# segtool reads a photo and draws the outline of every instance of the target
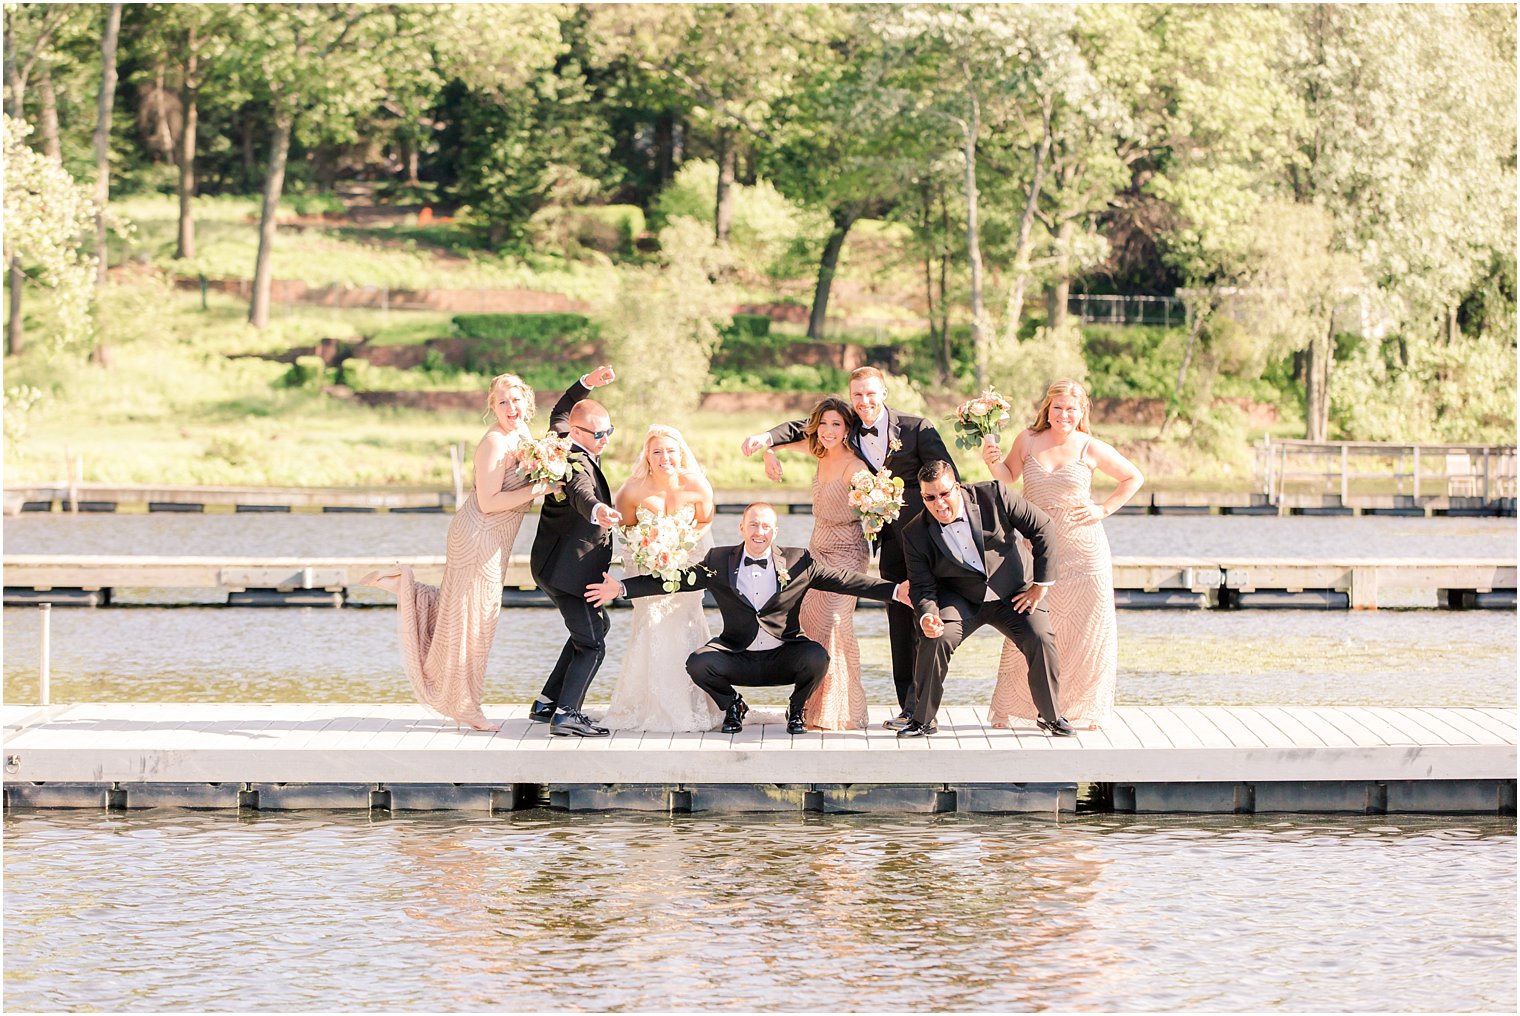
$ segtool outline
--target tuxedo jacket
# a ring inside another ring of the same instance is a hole
[[[884,528],[881,533],[882,543],[898,541],[902,526],[922,511],[923,503],[919,489],[918,470],[929,461],[948,461],[954,471],[955,463],[937,429],[925,418],[899,413],[886,406],[877,423],[878,427],[886,426],[887,452],[883,466],[904,480],[904,505],[898,519]],[[779,425],[768,432],[773,446],[805,440],[805,419]],[[862,451],[858,429],[852,428],[849,437],[849,444],[856,455],[866,462],[870,461]]]
[[[772,567],[777,559],[783,562],[790,579],[757,610],[737,588],[737,578],[744,551],[743,546],[715,546],[693,570],[695,583],[682,589],[703,589],[711,591],[723,618],[723,631],[707,644],[712,647],[732,652],[745,651],[762,629],[784,642],[808,641],[800,628],[799,615],[805,593],[812,588],[890,602],[896,583],[830,567],[815,561],[807,549],[772,546]],[[635,576],[624,579],[625,594],[630,598],[664,593],[662,581],[652,576]]]
[[[557,500],[551,495],[543,498],[539,522],[530,556],[530,572],[537,584],[574,592],[600,580],[610,567],[612,557],[611,530],[600,527],[591,519],[593,508],[599,503],[611,506],[612,500],[608,483],[595,459],[579,447],[572,447],[569,457],[573,468],[564,485],[564,500]],[[550,429],[562,436],[570,436],[569,417],[574,405],[588,396],[590,390],[577,381],[570,386],[555,406],[550,417]]]
[[[1047,583],[1055,579],[1057,572],[1051,517],[997,480],[961,486],[965,515],[986,567],[985,575],[962,563],[950,549],[938,520],[927,510],[904,526],[902,538],[915,614],[939,616],[940,600],[946,592],[977,605],[983,601],[988,587],[1004,601],[1032,582]],[[1034,575],[1026,575],[1016,544],[1021,535],[1032,543]]]

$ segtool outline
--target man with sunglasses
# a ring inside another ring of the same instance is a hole
[[[571,385],[555,406],[550,418],[550,429],[571,439],[571,471],[564,483],[563,500],[545,497],[530,557],[531,576],[561,614],[570,635],[537,700],[530,707],[530,718],[550,725],[550,733],[558,736],[607,737],[608,729],[592,723],[582,710],[585,695],[605,656],[605,637],[611,623],[605,610],[588,605],[584,597],[585,586],[599,580],[612,563],[611,529],[622,523],[598,460],[614,430],[607,409],[588,397],[592,389],[612,383],[616,376],[610,366],[602,365]]]
[[[989,624],[1014,642],[1027,659],[1030,693],[1040,712],[1039,727],[1055,736],[1071,736],[1075,731],[1058,712],[1059,662],[1049,615],[1042,602],[1057,573],[1050,516],[997,481],[959,485],[948,461],[927,463],[917,474],[924,511],[905,526],[902,535],[909,580],[909,593],[921,633],[910,700],[911,722],[897,733],[900,738],[919,738],[937,733],[936,718],[951,657],[963,640],[978,628]],[[1017,544],[1020,535],[1030,540],[1033,552],[1033,575],[1026,575]]]

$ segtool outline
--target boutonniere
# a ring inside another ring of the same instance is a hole
[[[773,552],[773,561],[778,581],[778,589],[784,589],[791,580],[791,577],[787,569],[786,565],[779,552]]]
[[[889,442],[888,447],[890,452],[896,452],[901,451],[903,446],[901,440],[893,437]]]

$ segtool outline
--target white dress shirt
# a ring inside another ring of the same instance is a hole
[[[877,434],[859,434],[861,448],[872,471],[879,471],[884,465],[888,448],[888,411],[884,408],[874,424]],[[862,429],[866,426],[862,420]]]
[[[742,556],[736,583],[737,591],[750,602],[757,612],[779,589],[779,582],[775,569],[774,555],[768,550],[761,558],[771,562],[771,566],[765,567],[743,564],[749,556],[747,549],[741,549]],[[761,627],[752,643],[747,648],[751,651],[761,651],[776,648],[784,643]]]

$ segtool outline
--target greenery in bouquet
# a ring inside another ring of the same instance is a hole
[[[849,498],[850,506],[860,517],[865,535],[868,540],[876,540],[884,526],[898,519],[904,503],[903,491],[905,486],[903,478],[893,476],[891,470],[885,468],[874,474],[867,470],[859,470],[851,479]]]
[[[524,442],[519,451],[518,460],[518,469],[523,478],[531,484],[542,482],[556,488],[569,477],[575,466],[570,459],[571,441],[551,431],[542,438]],[[556,490],[553,496],[556,501],[562,501],[566,498],[562,491]]]
[[[660,515],[643,506],[636,510],[636,523],[619,530],[619,536],[630,549],[634,563],[648,574],[659,578],[665,591],[671,593],[679,591],[682,585],[692,585],[695,581],[694,573],[686,567],[690,554],[699,541],[700,535],[693,508],[689,505],[672,515]]]
[[[963,449],[980,448],[987,436],[997,434],[1010,419],[1010,403],[989,386],[978,396],[960,403],[952,417],[956,434],[956,446]]]

